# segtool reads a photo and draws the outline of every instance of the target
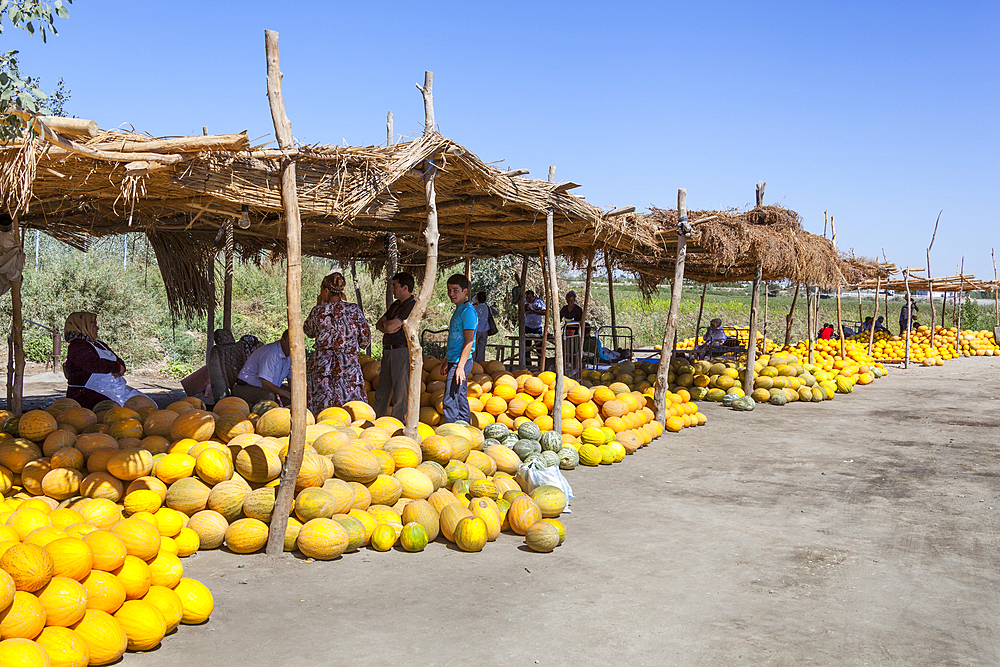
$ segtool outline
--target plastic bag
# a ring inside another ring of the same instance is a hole
[[[545,466],[543,462],[538,460],[532,460],[520,465],[514,479],[527,494],[539,486],[551,485],[559,488],[566,496],[568,501],[574,497],[570,485],[560,470],[558,466]],[[567,503],[566,513],[571,513]]]

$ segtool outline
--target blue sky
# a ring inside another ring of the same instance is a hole
[[[824,209],[836,217],[839,247],[872,257],[884,251],[899,265],[922,266],[936,215],[944,210],[931,261],[935,275],[953,274],[964,253],[966,271],[991,279],[990,246],[1000,248],[996,211],[1000,211],[1000,4],[985,2],[704,2],[698,3],[476,2],[126,2],[77,0],[49,44],[6,29],[0,47],[21,49],[22,71],[41,77],[48,89],[60,75],[72,93],[69,110],[104,127],[130,126],[157,136],[248,131],[252,139],[273,133],[266,97],[263,29],[279,30],[286,105],[296,138],[301,142],[371,144],[385,141],[385,112],[393,110],[397,136],[421,132],[423,105],[415,86],[426,68],[435,72],[435,110],[440,131],[485,158],[544,178],[549,164],[557,165],[557,179],[583,183],[577,191],[599,206],[672,207],[679,187],[687,187],[689,208],[744,207],[752,201],[756,181],[768,181],[767,198],[800,212],[807,230],[822,233]]]

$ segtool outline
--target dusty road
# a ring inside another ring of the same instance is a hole
[[[465,554],[435,542],[420,554],[355,552],[329,564],[204,551],[185,561],[187,572],[212,587],[218,604],[208,625],[182,628],[153,653],[125,656],[125,666],[238,665],[587,665],[999,665],[998,462],[1000,359],[961,359],[941,368],[898,371],[853,395],[818,405],[763,406],[748,415],[706,403],[709,426],[665,437],[614,467],[582,468],[567,474],[575,493],[566,543],[550,555],[524,551],[521,538],[506,534],[479,554]]]

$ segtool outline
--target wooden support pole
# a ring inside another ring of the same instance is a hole
[[[517,306],[518,316],[518,368],[522,369],[526,368],[527,357],[526,352],[525,317],[525,295],[527,283],[528,259],[527,255],[522,255],[522,267],[519,285],[519,294]]]
[[[654,392],[654,416],[664,426],[667,418],[666,394],[668,389],[668,378],[673,352],[682,295],[687,237],[682,228],[686,226],[687,219],[686,196],[686,189],[682,188],[678,190],[678,211],[677,252],[674,277],[671,287],[671,297],[666,325],[661,348],[660,361],[657,371],[657,380]]]
[[[841,285],[838,284],[836,296],[837,316],[837,321],[840,345],[840,358],[845,360],[846,356],[844,334],[843,319],[842,314]]]
[[[554,302],[547,307],[552,314],[555,351],[555,369],[556,377],[555,396],[553,412],[553,430],[561,436],[562,432],[562,406],[565,368],[563,354],[563,343],[559,311]],[[559,293],[558,285],[554,239],[554,213],[551,207],[547,210],[546,223],[546,245],[549,268],[550,293],[556,298]],[[554,182],[555,166],[549,166],[548,180],[550,183]]]
[[[543,300],[546,305],[546,314],[543,321],[543,327],[541,343],[541,358],[539,367],[539,371],[546,371],[547,355],[547,338],[549,331],[550,319],[553,309],[553,305],[550,298],[549,271],[547,264],[545,247],[540,247],[539,252],[540,264],[542,272],[543,292]]]
[[[904,369],[908,368],[910,356],[910,349],[911,327],[913,316],[912,317],[911,298],[908,281],[909,269],[903,271],[904,281],[904,285],[906,296],[905,306],[908,310],[908,316],[906,321],[905,340],[905,344]]]
[[[611,324],[613,336],[612,341],[613,348],[617,351],[618,347],[616,309],[614,294],[614,282],[612,264],[609,250],[605,248],[604,253],[605,266],[607,271],[608,285],[608,296],[609,300]]]
[[[423,358],[419,330],[423,317],[432,295],[437,271],[439,234],[435,187],[436,166],[431,160],[424,175],[424,184],[427,220],[424,231],[427,252],[426,257],[424,279],[410,315],[406,320],[403,327],[408,345],[410,361],[410,369],[406,418],[404,432],[411,438],[416,438],[419,419]],[[423,96],[425,111],[425,134],[429,134],[433,129],[433,105],[432,90],[433,72],[426,71],[424,87],[418,86]]]
[[[694,341],[696,348],[698,344],[698,337],[703,314],[703,310],[706,296],[708,283],[704,283],[699,306],[694,335]]]
[[[937,217],[931,241],[927,249],[927,271],[926,278],[928,286],[928,290],[930,306],[930,346],[935,347],[935,313],[934,294],[930,260],[930,253],[935,240],[941,215],[943,212],[942,210]],[[909,318],[912,319],[912,311]],[[945,308],[944,303],[941,308]]]
[[[585,284],[584,297],[581,326],[581,340],[585,336],[585,332],[587,317],[589,313],[589,309],[591,297],[591,285],[596,251],[591,249],[588,260]]]
[[[794,319],[794,314],[800,287],[800,283],[796,283],[795,291],[793,296],[793,300],[788,314],[786,317],[786,327],[784,341],[784,346],[789,346],[791,339],[791,332]]]
[[[472,258],[468,256],[465,259],[465,278],[471,280],[471,264]]]
[[[816,329],[815,331],[813,312],[814,291],[812,287],[807,284],[806,292],[807,304],[807,327],[808,349],[808,363],[814,364],[814,357]]]
[[[284,158],[281,168],[281,189],[286,229],[287,258],[286,285],[287,315],[291,363],[291,429],[286,459],[277,492],[266,551],[271,557],[284,554],[284,542],[288,519],[294,497],[295,486],[304,453],[306,421],[306,370],[305,347],[301,306],[301,225],[296,186],[296,166],[292,158]],[[267,30],[265,34],[267,65],[267,90],[276,139],[281,150],[294,148],[292,128],[284,107],[279,64],[278,32]]]
[[[208,281],[210,294],[210,298],[207,317],[206,365],[209,363],[211,351],[214,345],[215,314],[216,306],[216,289],[215,274],[216,252],[213,251],[209,260],[208,275]]]
[[[759,296],[762,277],[762,267],[758,266],[755,271],[755,275],[752,283],[750,316],[749,323],[749,332],[747,350],[747,363],[743,381],[745,392],[748,388],[752,391],[754,380],[754,366],[756,359],[757,348],[758,310]]]
[[[962,318],[961,305],[964,301],[964,262],[965,256],[963,256],[961,262],[961,266],[959,270],[960,280],[960,288],[958,294],[958,300],[955,307],[956,313],[956,325],[959,337],[958,343],[959,347],[961,342],[960,337],[962,329]]]
[[[357,275],[356,265],[357,265],[356,260],[352,259],[350,265],[350,271],[355,292],[356,302],[360,309],[364,312],[362,300],[362,295]],[[371,355],[371,344],[369,343],[365,350],[365,354],[369,356]]]
[[[872,352],[875,330],[875,321],[877,320],[879,311],[879,304],[878,295],[881,284],[881,276],[877,275],[876,279],[875,306],[874,313],[872,319],[872,323],[869,334],[869,341],[867,353],[870,356]]]
[[[768,323],[769,289],[769,283],[764,282],[763,286],[764,294],[763,325],[762,327],[765,337],[764,349],[766,349],[766,337],[768,329],[767,321]]]
[[[996,286],[994,290],[995,306],[995,326],[1000,328],[1000,280],[998,280],[997,264],[995,258],[995,249],[991,247],[991,254],[994,270],[994,282]]]
[[[392,278],[398,271],[398,245],[395,233],[387,233],[385,239],[385,243],[387,254],[386,277],[386,288],[385,292],[386,308],[390,307],[394,299],[392,292]],[[390,110],[387,114],[387,146],[394,145],[393,113]]]
[[[863,314],[861,302],[862,300],[861,289],[859,286],[857,290],[858,294],[859,320],[859,323],[863,323],[864,319]]]
[[[8,409],[15,415],[21,414],[23,410],[23,380],[25,363],[23,339],[23,318],[21,288],[23,279],[19,278],[18,280],[12,281],[10,287],[12,311],[11,328],[11,344],[8,349],[13,355],[13,377],[9,384],[8,399]],[[20,232],[17,218],[13,219],[12,232],[21,247],[23,253],[23,239]]]
[[[233,278],[234,268],[233,264],[234,256],[234,227],[232,219],[227,219],[225,223],[225,262],[223,306],[223,328],[231,331]]]

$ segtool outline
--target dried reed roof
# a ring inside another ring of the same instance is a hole
[[[881,281],[878,285],[881,289],[886,289],[898,291],[905,291],[907,283],[911,292],[918,291],[928,291],[933,288],[934,292],[954,292],[991,291],[1000,289],[1000,283],[996,282],[979,280],[972,274],[961,274],[952,276],[933,277],[929,282],[925,277],[911,275],[907,281],[901,278]],[[867,280],[851,286],[855,289],[876,289],[877,281]]]
[[[437,132],[393,146],[344,147],[311,145],[288,151],[251,146],[246,134],[158,139],[134,132],[98,131],[70,138],[45,125],[43,137],[0,147],[0,210],[18,219],[22,226],[38,229],[85,251],[91,238],[130,232],[145,232],[154,246],[173,309],[202,312],[211,301],[207,269],[221,224],[239,218],[242,205],[249,205],[250,228],[235,230],[236,253],[248,259],[266,251],[281,257],[285,251],[285,230],[279,178],[284,160],[295,160],[304,254],[344,261],[355,259],[377,267],[387,258],[386,233],[396,234],[401,263],[422,263],[426,252],[424,175],[431,164],[438,168],[435,183],[440,235],[439,255],[444,266],[463,258],[537,252],[546,243],[546,211],[553,209],[556,251],[567,256],[607,248],[623,253],[652,254],[659,248],[651,229],[641,218],[606,217],[602,210],[568,191],[577,184],[563,184],[506,174]]]
[[[752,280],[759,265],[764,281],[788,280],[828,287],[864,279],[885,271],[883,266],[860,257],[847,262],[828,239],[803,231],[798,213],[773,204],[741,212],[734,209],[723,211],[688,211],[688,220],[693,224],[693,232],[686,243],[685,278],[702,283],[714,283]],[[660,251],[653,257],[617,255],[617,265],[635,272],[644,293],[652,292],[662,280],[673,277],[676,262],[678,211],[653,207],[648,214],[636,214],[655,229],[660,242]]]

